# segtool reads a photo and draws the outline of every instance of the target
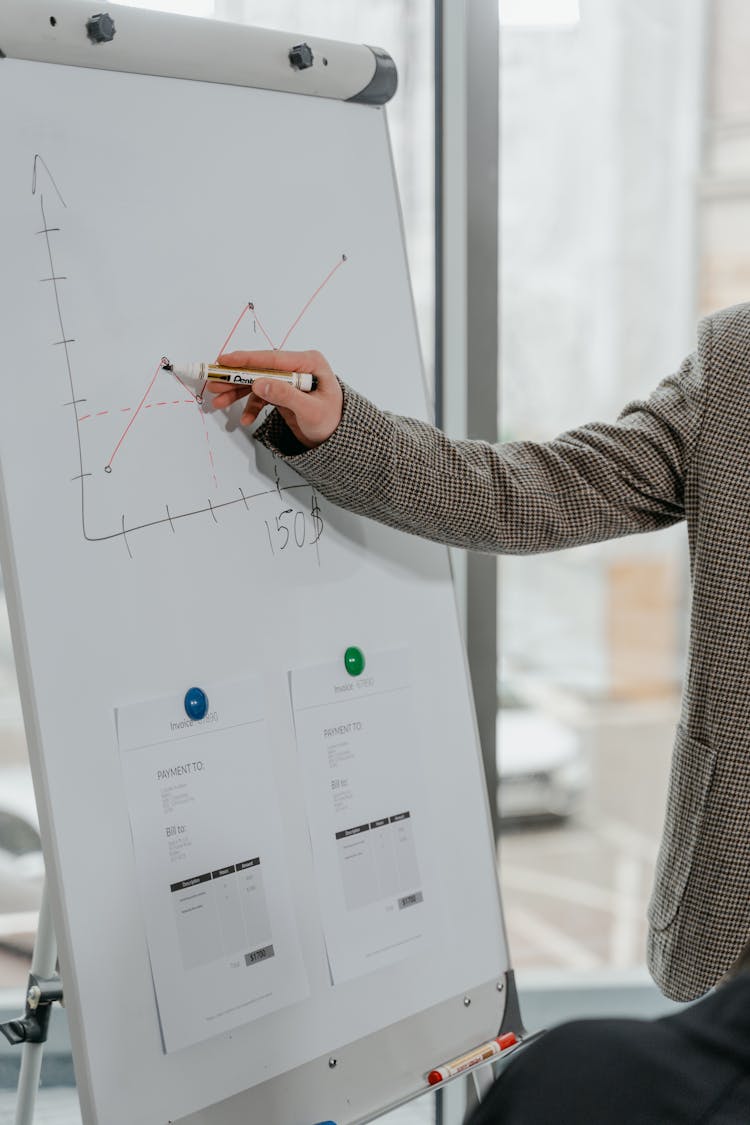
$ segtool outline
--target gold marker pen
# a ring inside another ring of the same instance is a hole
[[[317,385],[317,376],[306,372],[285,372],[274,369],[243,369],[207,363],[189,362],[172,362],[166,361],[163,365],[192,390],[200,394],[207,384],[223,383],[230,387],[246,387],[251,390],[254,380],[261,378],[285,382],[302,391],[313,391]]]

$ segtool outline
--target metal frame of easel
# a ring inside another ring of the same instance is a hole
[[[21,1045],[22,1052],[17,1091],[17,1099],[14,1125],[32,1125],[41,1072],[42,1060],[53,1004],[62,1001],[63,996],[61,979],[56,972],[57,945],[51,913],[48,889],[46,882],[42,894],[38,926],[26,995],[26,1007],[23,1015],[0,1026],[0,1030],[12,1045]]]
[[[18,1082],[14,1125],[33,1125],[44,1050],[54,1003],[64,1004],[62,980],[57,970],[57,945],[51,911],[48,885],[44,883],[39,918],[26,995],[26,1007],[23,1015],[0,1025],[0,1031],[12,1045],[21,1046],[22,1053]],[[446,1125],[450,1124],[445,1112],[450,1102],[450,1118],[463,1114],[467,1107],[480,1101],[487,1093],[495,1078],[495,1068],[492,1062],[480,1064],[465,1074],[448,1080],[437,1094],[443,1110],[439,1112],[439,1120]],[[509,1028],[519,1031],[519,1048],[537,1038],[538,1033],[527,1036],[523,1029],[513,970],[506,973],[507,998],[502,1025],[498,1034]],[[463,1082],[466,1077],[472,1081],[470,1087]]]

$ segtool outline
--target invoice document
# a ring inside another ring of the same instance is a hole
[[[349,676],[341,660],[291,671],[290,677],[300,771],[304,788],[330,974],[333,984],[349,980],[409,956],[416,956],[435,935],[436,913],[425,887],[427,816],[420,793],[421,752],[413,713],[407,649],[367,654],[365,670],[359,676]]]
[[[291,896],[282,835],[279,801],[274,781],[258,678],[249,678],[239,682],[207,686],[209,710],[200,722],[186,717],[182,696],[166,697],[116,708],[116,720],[132,833],[136,867],[164,1049],[172,1051],[236,1027],[305,998],[309,991]]]

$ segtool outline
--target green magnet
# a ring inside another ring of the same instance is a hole
[[[356,646],[351,646],[346,649],[344,656],[344,662],[346,670],[351,676],[359,676],[363,671],[365,667],[365,657],[362,651]]]

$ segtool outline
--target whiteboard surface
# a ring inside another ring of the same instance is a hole
[[[425,397],[384,111],[284,94],[7,59],[0,63],[1,207],[0,344],[6,387],[0,421],[4,571],[55,915],[84,1121],[112,1125],[171,1122],[225,1099],[222,1120],[278,1121],[357,1120],[419,1089],[430,1066],[496,1032],[502,1005],[495,988],[508,964],[470,695],[445,550],[335,510],[223,415],[202,410],[157,366],[163,353],[211,360],[234,328],[230,346],[318,347],[342,376],[390,409],[425,418]],[[116,723],[116,709],[182,695],[191,684],[225,684],[260,676],[295,919],[309,991],[306,999],[194,1045],[163,1052]],[[428,949],[332,987],[288,684],[294,670],[339,661],[352,643],[367,653],[408,652],[423,809],[417,836],[425,890],[437,921]]]

